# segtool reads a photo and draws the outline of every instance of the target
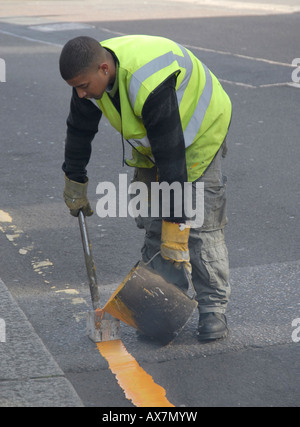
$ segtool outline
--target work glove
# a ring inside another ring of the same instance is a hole
[[[85,216],[91,216],[93,213],[93,211],[88,200],[87,195],[88,179],[85,183],[81,183],[70,180],[65,174],[65,186],[63,195],[65,203],[70,210],[70,214],[75,217],[79,217],[78,216],[81,209],[84,215]]]
[[[165,259],[173,263],[176,268],[180,269],[183,267],[190,275],[192,270],[190,262],[190,258],[188,244],[190,229],[190,227],[183,224],[174,223],[163,220],[162,222],[161,245],[161,256]]]

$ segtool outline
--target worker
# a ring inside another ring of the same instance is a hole
[[[59,64],[62,78],[73,88],[69,115],[67,119],[67,131],[63,169],[65,176],[64,199],[73,216],[78,216],[80,208],[87,217],[93,214],[87,195],[88,180],[86,168],[91,157],[91,144],[97,132],[100,120],[103,114],[121,135],[123,144],[123,159],[126,141],[131,145],[132,159],[123,160],[134,169],[133,182],[145,182],[149,188],[152,182],[180,183],[183,189],[185,183],[203,183],[204,187],[204,219],[201,224],[186,215],[183,208],[179,216],[172,199],[169,216],[164,217],[138,216],[136,220],[138,227],[145,229],[145,239],[141,258],[167,279],[183,289],[187,286],[186,272],[190,273],[198,302],[199,318],[197,333],[199,341],[210,341],[226,337],[228,333],[226,314],[230,293],[228,254],[224,236],[224,229],[227,222],[226,209],[226,178],[222,173],[222,161],[227,151],[226,138],[231,120],[232,108],[229,97],[213,73],[190,51],[174,41],[160,37],[140,35],[129,35],[110,39],[100,42],[88,36],[77,37],[67,42],[61,52]]]

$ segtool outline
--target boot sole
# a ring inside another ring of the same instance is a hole
[[[220,340],[226,338],[228,335],[229,330],[227,330],[223,332],[219,332],[203,334],[198,333],[198,340],[202,342],[208,342],[216,340]]]

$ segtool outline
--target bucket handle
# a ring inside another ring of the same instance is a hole
[[[192,290],[193,291],[193,295],[192,298],[195,299],[196,295],[196,293],[194,285],[192,280],[191,273],[186,269],[188,268],[184,267],[183,270],[189,286]],[[159,251],[153,255],[148,261],[144,263],[146,266],[150,264],[161,252]]]

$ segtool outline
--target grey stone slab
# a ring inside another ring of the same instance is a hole
[[[2,280],[0,278],[0,324],[1,328],[0,341],[0,406],[82,406],[82,403],[74,389],[66,378],[56,362],[34,330],[32,326],[9,292]]]

